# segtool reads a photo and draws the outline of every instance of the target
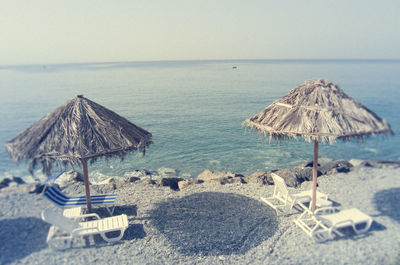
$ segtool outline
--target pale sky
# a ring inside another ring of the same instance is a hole
[[[325,58],[340,59],[344,58],[359,59],[364,58],[400,59],[400,0],[210,0],[4,0],[0,0],[0,65],[87,62],[182,60],[233,59],[276,59]]]

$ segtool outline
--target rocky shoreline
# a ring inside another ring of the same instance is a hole
[[[236,183],[246,184],[251,183],[263,185],[273,185],[271,173],[275,173],[282,177],[286,182],[287,186],[295,188],[299,186],[304,182],[312,180],[312,173],[313,163],[309,162],[289,169],[277,169],[270,171],[258,171],[245,176],[241,174],[228,171],[213,171],[207,168],[195,178],[187,179],[176,176],[176,170],[168,168],[163,168],[156,172],[152,172],[145,169],[139,170],[135,170],[127,174],[125,178],[118,180],[112,177],[98,183],[91,183],[95,193],[108,193],[118,189],[130,183],[136,183],[152,185],[162,187],[169,187],[173,190],[178,191],[186,188],[191,185],[206,183],[217,185],[222,185]],[[325,175],[332,175],[336,173],[348,173],[355,167],[361,166],[375,168],[400,167],[400,161],[388,161],[376,160],[370,161],[353,159],[348,161],[341,160],[332,162],[322,165],[318,164],[318,177]],[[12,176],[4,179],[0,183],[0,192],[20,190],[24,192],[35,193],[41,193],[44,187],[42,183],[25,183],[23,179],[19,177]],[[61,189],[73,186],[74,193],[79,193],[79,187],[83,180],[81,173],[71,170],[61,175],[53,184],[58,185]]]

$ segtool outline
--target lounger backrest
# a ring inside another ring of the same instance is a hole
[[[58,196],[52,189],[48,189],[44,194],[44,196],[57,205],[57,206],[62,207],[82,206],[86,205],[86,200],[82,200],[70,201],[61,197]]]
[[[284,179],[274,173],[271,173],[271,175],[273,179],[275,187],[275,191],[276,195],[285,199],[289,197],[289,192],[288,190],[285,182]]]
[[[53,194],[54,196],[60,200],[65,201],[71,201],[69,202],[76,201],[81,201],[86,202],[86,197],[84,196],[68,196],[63,193],[57,188],[53,186],[52,186],[48,188],[48,192]],[[98,202],[99,203],[112,203],[116,200],[117,196],[116,194],[106,194],[102,195],[90,195],[91,199],[94,203]]]
[[[65,206],[65,202],[61,200],[60,200],[55,196],[54,195],[51,191],[47,190],[43,195],[46,197],[52,202],[61,207]]]
[[[48,193],[54,195],[52,196],[62,201],[68,201],[68,197],[67,197],[58,189],[56,187],[50,186],[45,193]]]
[[[66,232],[72,233],[73,230],[80,227],[78,223],[75,222],[71,219],[65,217],[59,213],[49,208],[46,208],[42,213],[42,219],[46,222],[53,225],[58,227],[62,230]]]

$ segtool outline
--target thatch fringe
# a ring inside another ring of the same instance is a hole
[[[302,137],[309,142],[317,139],[321,142],[325,142],[334,143],[336,139],[344,140],[357,139],[364,139],[372,135],[379,134],[393,134],[389,124],[367,108],[348,96],[336,85],[324,79],[312,79],[293,89],[285,96],[275,101],[261,112],[245,120],[242,124],[277,139]]]
[[[77,96],[66,103],[28,128],[6,144],[7,151],[9,155],[15,163],[31,160],[30,167],[31,172],[40,164],[47,175],[51,172],[52,164],[58,161],[64,165],[79,166],[83,159],[92,163],[99,157],[107,157],[105,158],[118,157],[122,159],[130,152],[138,150],[144,153],[147,147],[153,143],[151,133],[139,127],[112,111],[82,96]]]

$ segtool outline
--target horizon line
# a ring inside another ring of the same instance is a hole
[[[29,66],[38,66],[42,67],[46,66],[71,65],[86,65],[117,64],[140,63],[180,63],[189,62],[198,63],[202,62],[206,63],[209,62],[213,63],[218,62],[238,62],[242,63],[251,62],[302,62],[312,62],[310,61],[319,62],[336,62],[340,61],[359,62],[400,62],[400,58],[391,59],[385,58],[324,58],[282,58],[280,59],[196,59],[158,60],[117,61],[99,61],[77,62],[71,62],[49,63],[38,63],[16,64],[0,65],[0,69],[3,68],[7,68]]]

